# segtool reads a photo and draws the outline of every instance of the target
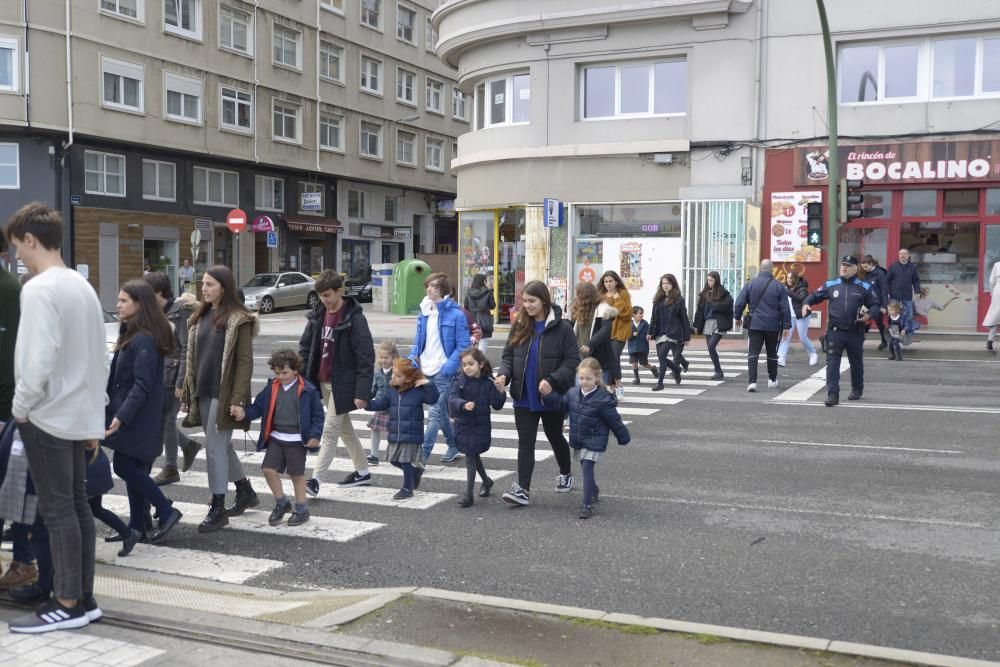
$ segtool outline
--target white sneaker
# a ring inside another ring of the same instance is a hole
[[[747,387],[747,392],[748,392],[752,393],[756,391],[757,385],[756,383],[749,383]]]
[[[785,360],[781,360],[779,359],[777,363],[779,367],[785,367],[786,365],[786,364]]]
[[[779,382],[776,378],[775,380],[769,380],[768,383],[768,388],[771,389],[776,388],[779,386]]]
[[[811,366],[815,366],[818,362],[818,354],[814,352],[809,355],[809,365]]]

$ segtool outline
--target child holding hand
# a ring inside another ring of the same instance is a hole
[[[479,497],[488,497],[494,482],[487,475],[480,456],[491,447],[491,408],[497,410],[502,408],[506,399],[506,393],[498,389],[492,377],[492,367],[483,352],[476,347],[470,347],[462,352],[460,357],[462,372],[453,381],[449,396],[449,411],[455,422],[456,448],[466,456],[467,478],[466,491],[458,504],[465,509],[473,505],[473,491],[477,472],[482,480]]]
[[[376,367],[373,378],[372,395],[376,399],[384,395],[391,378],[393,363],[400,356],[396,345],[391,341],[383,341],[376,350]],[[387,433],[389,420],[387,411],[374,412],[368,424],[371,433],[370,448],[367,460],[370,465],[380,465],[379,452],[381,435]]]
[[[302,360],[294,350],[282,349],[274,352],[268,363],[276,377],[257,396],[251,405],[244,408],[237,406],[231,407],[231,415],[248,427],[250,422],[260,418],[264,419],[257,446],[258,451],[266,451],[261,467],[266,481],[275,499],[275,506],[268,519],[269,525],[277,526],[291,509],[288,526],[298,526],[310,520],[306,502],[306,482],[305,478],[306,448],[315,449],[319,447],[324,423],[324,413],[319,391],[300,375]],[[295,498],[294,508],[285,495],[280,476],[285,472],[292,481]]]

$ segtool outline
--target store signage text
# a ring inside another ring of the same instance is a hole
[[[963,160],[943,160],[918,162],[914,161],[902,162],[895,160],[896,154],[892,151],[885,153],[849,153],[844,176],[849,179],[861,179],[869,181],[880,181],[886,179],[893,181],[920,180],[965,180],[971,178],[985,178],[991,174],[991,163],[985,159]],[[867,163],[853,160],[875,160]],[[1000,163],[996,167],[1000,173]]]

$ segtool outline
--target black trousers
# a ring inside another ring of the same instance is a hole
[[[535,412],[525,408],[514,408],[516,430],[518,434],[518,484],[526,491],[530,490],[531,480],[535,463],[535,448],[539,421],[541,421],[544,432],[551,446],[561,474],[566,475],[571,474],[571,460],[569,447],[562,431],[565,415],[560,411],[549,411]]]
[[[758,361],[762,347],[766,348],[767,362],[767,371],[769,380],[773,381],[777,379],[778,365],[778,356],[777,352],[781,331],[760,331],[751,329],[748,333],[749,340],[748,355],[748,384],[757,383],[758,367]]]
[[[826,374],[828,395],[839,397],[840,383],[840,364],[843,353],[847,354],[850,366],[852,391],[862,394],[864,387],[863,351],[864,335],[862,328],[858,327],[853,330],[841,330],[827,329],[827,342],[828,348]]]

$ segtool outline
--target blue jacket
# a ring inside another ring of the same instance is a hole
[[[300,432],[303,446],[310,440],[321,438],[324,425],[324,412],[320,394],[314,386],[298,376],[296,389],[299,400],[299,418]],[[250,422],[263,417],[264,421],[257,444],[257,450],[261,451],[267,448],[277,397],[277,391],[282,390],[280,382],[276,377],[257,395],[252,404],[245,408],[244,428],[247,428]]]
[[[745,308],[749,307],[751,318],[749,329],[760,331],[778,331],[791,329],[791,316],[788,304],[788,297],[785,287],[770,274],[766,273],[760,273],[744,285],[734,305],[734,318],[741,318]]]
[[[121,422],[120,428],[103,442],[105,446],[142,461],[151,462],[158,457],[162,449],[159,434],[163,405],[164,377],[163,360],[152,337],[147,334],[137,334],[127,346],[115,352],[111,367],[106,389],[109,401],[106,407],[106,423],[109,427],[115,417]]]
[[[390,385],[382,397],[374,399],[367,405],[370,411],[389,411],[389,426],[386,441],[397,443],[422,444],[424,440],[424,418],[423,403],[433,405],[438,401],[439,392],[432,381],[421,386],[412,388],[401,394]]]
[[[643,318],[637,326],[633,319],[631,327],[631,335],[628,341],[628,352],[631,354],[649,354],[649,342],[646,337],[649,330],[649,325]]]
[[[449,296],[437,304],[438,314],[438,325],[440,338],[447,360],[439,373],[447,378],[453,376],[458,372],[460,365],[460,353],[470,346],[470,336],[468,322],[465,313]],[[427,335],[426,329],[428,318],[424,308],[424,304],[421,304],[421,313],[419,317],[415,341],[410,351],[409,358],[415,361],[419,361],[419,357],[426,345]]]
[[[101,496],[111,491],[114,487],[110,462],[103,449],[99,447],[96,460],[92,460],[93,452],[87,451],[86,456],[87,463],[85,475],[85,493],[88,498]]]
[[[385,373],[381,368],[375,368],[372,386],[372,399],[377,399],[382,397],[389,385],[391,378],[391,368],[389,373]]]
[[[491,409],[500,410],[506,401],[506,395],[497,389],[491,377],[471,378],[462,373],[453,380],[448,400],[449,412],[454,421],[456,446],[461,453],[468,455],[478,455],[488,450],[491,444]],[[472,411],[465,410],[464,405],[471,401],[476,405]]]
[[[904,265],[897,261],[891,265],[887,272],[886,281],[889,299],[901,302],[912,301],[915,293],[920,292],[921,288],[918,272],[918,268],[912,260]]]
[[[630,435],[617,410],[617,398],[601,386],[585,397],[580,387],[575,387],[564,395],[560,396],[553,393],[543,400],[568,413],[570,428],[569,444],[571,448],[602,452],[606,449],[612,431],[621,446],[630,443]]]

